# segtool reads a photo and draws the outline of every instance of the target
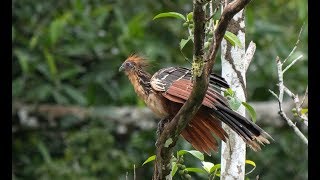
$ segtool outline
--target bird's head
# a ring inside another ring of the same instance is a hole
[[[119,71],[123,71],[127,73],[134,71],[138,69],[141,69],[147,66],[147,63],[143,57],[136,55],[132,55],[128,57],[122,64],[119,69]]]

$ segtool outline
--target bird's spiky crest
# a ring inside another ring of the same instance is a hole
[[[136,66],[142,67],[140,68],[144,68],[150,65],[148,63],[146,60],[147,59],[142,56],[135,54],[133,54],[129,56],[126,60],[126,62],[133,62],[137,65]]]

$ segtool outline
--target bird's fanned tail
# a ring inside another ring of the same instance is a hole
[[[221,139],[225,141],[228,136],[226,132],[222,129],[221,125],[221,121],[213,117],[208,116],[203,113],[200,112],[203,111],[199,109],[200,113],[198,112],[192,120],[182,132],[181,134],[197,151],[208,153],[206,154],[211,155],[211,151],[219,152],[218,151],[219,144],[217,140]]]
[[[226,107],[218,105],[216,110],[212,109],[213,113],[211,114],[214,116],[218,116],[220,120],[224,122],[226,124],[233,130],[248,144],[250,148],[254,150],[254,151],[261,150],[260,144],[262,145],[270,143],[268,139],[267,138],[273,139],[271,136],[258,126],[251,121],[238,114],[238,113]]]

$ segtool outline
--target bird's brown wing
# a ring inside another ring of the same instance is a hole
[[[191,70],[181,67],[171,67],[165,68],[160,70],[152,76],[150,83],[153,89],[157,91],[161,91],[165,97],[172,101],[180,103],[185,102],[191,94],[192,88],[192,83],[191,79],[192,77]],[[223,88],[229,88],[229,86],[225,80],[221,77],[217,75],[212,73],[210,76],[208,89],[203,101],[203,105],[204,105],[210,108],[215,108],[215,104],[223,105],[224,106],[228,106],[227,100],[221,95],[219,91]]]
[[[212,73],[210,76],[208,88],[202,103],[201,112],[197,113],[187,127],[182,133],[182,136],[194,146],[198,151],[207,152],[208,148],[216,151],[217,146],[214,140],[205,136],[210,136],[210,134],[202,132],[208,130],[216,134],[220,139],[225,140],[226,135],[225,131],[221,128],[220,120],[229,126],[254,150],[258,150],[261,148],[257,142],[262,143],[270,143],[266,138],[270,136],[258,126],[232,110],[231,110],[225,97],[220,94],[221,89],[229,87],[226,81],[221,77]],[[183,104],[189,97],[192,91],[191,70],[179,67],[168,67],[160,70],[153,75],[150,82],[151,86],[154,90],[162,92],[162,96],[175,103]]]

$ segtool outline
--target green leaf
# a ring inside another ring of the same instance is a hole
[[[172,167],[171,176],[173,177],[174,176],[178,169],[176,162],[172,162]]]
[[[19,50],[14,50],[14,54],[16,55],[19,62],[19,64],[23,73],[27,74],[29,71],[29,66],[28,62],[29,58],[26,52]]]
[[[159,18],[170,17],[178,18],[179,20],[179,18],[184,20],[184,21],[186,20],[184,16],[182,14],[175,12],[164,12],[166,13],[161,13],[155,16],[153,19],[154,20]]]
[[[37,34],[33,36],[29,42],[29,45],[30,49],[35,49],[33,48],[37,45],[39,37],[39,34]]]
[[[241,105],[241,101],[237,98],[235,92],[230,88],[226,89],[224,92],[224,96],[228,98],[227,99],[231,109],[236,111],[237,110],[238,110]]]
[[[191,12],[187,14],[187,20],[189,21],[193,21],[193,12]]]
[[[63,85],[62,87],[65,93],[71,98],[78,104],[83,106],[87,104],[87,101],[83,93],[82,93],[77,89],[71,86],[67,85]]]
[[[58,74],[59,78],[59,79],[64,80],[64,79],[68,79],[72,78],[78,74],[85,71],[85,69],[83,67],[79,66],[74,66],[74,67],[67,69],[62,72]]]
[[[177,152],[178,156],[185,155],[183,154],[189,153],[195,157],[202,161],[204,161],[204,156],[201,152],[194,150],[188,150],[190,151],[186,150],[181,150]]]
[[[308,108],[304,108],[303,109],[302,108],[300,112],[302,113],[300,114],[304,114],[308,113]]]
[[[189,151],[185,150],[181,150],[177,152],[177,155],[180,156],[185,154]]]
[[[58,104],[68,104],[68,99],[63,95],[61,93],[57,91],[53,91],[53,96],[55,100]]]
[[[253,107],[247,103],[246,102],[242,102],[242,103],[248,111],[251,117],[253,122],[256,123],[256,113]]]
[[[191,38],[190,37],[187,39],[181,39],[181,40],[179,44],[180,50],[182,50],[187,43],[188,43]]]
[[[254,162],[250,160],[246,160],[245,163],[253,166],[256,167],[256,166],[255,162]]]
[[[39,73],[40,71],[41,76],[48,82],[50,82],[50,80],[52,80],[48,65],[44,63],[39,63],[35,65],[36,67],[36,69]]]
[[[52,91],[53,87],[49,84],[43,84],[39,85],[36,89],[34,86],[34,89],[32,90],[34,90],[36,94],[35,95],[37,98],[38,99],[42,101],[45,101],[52,93]]]
[[[240,39],[234,34],[228,31],[227,30],[224,36],[224,38],[228,41],[229,41],[232,46],[237,46],[241,48],[242,48],[242,45]]]
[[[205,171],[209,173],[210,173],[211,168],[215,167],[214,166],[214,164],[210,162],[201,161],[203,162],[200,162],[204,165],[202,166]]]
[[[220,172],[219,169],[221,168],[221,164],[217,164],[213,166],[210,170],[210,174],[216,172],[216,174],[214,175],[220,176]]]
[[[63,23],[60,19],[58,19],[54,20],[50,25],[49,32],[50,37],[50,41],[52,45],[56,43],[59,37],[61,36],[64,24]]]
[[[42,142],[38,142],[40,143],[37,143],[37,147],[40,152],[40,153],[44,159],[45,163],[50,164],[51,164],[52,160],[51,161],[51,157],[47,149],[43,143]]]
[[[152,155],[154,156],[150,156],[142,165],[143,166],[145,164],[155,160],[156,159],[156,155]]]
[[[202,169],[198,168],[186,168],[187,171],[190,172],[202,173],[206,173],[207,172]]]
[[[202,161],[204,161],[204,155],[200,152],[195,150],[191,150],[187,152],[191,154],[192,154],[192,155]]]
[[[253,167],[250,171],[245,174],[246,175],[250,174],[252,171],[253,173],[253,171],[256,167],[256,166],[255,162],[254,162],[250,160],[246,160],[245,163],[246,164],[252,165]]]
[[[241,105],[241,101],[236,97],[230,97],[229,95],[228,101],[231,109],[235,111],[238,110]]]
[[[230,88],[229,88],[224,91],[224,95],[225,97],[229,96],[233,97],[235,94],[235,92]]]
[[[71,17],[71,13],[69,12],[62,15],[62,16],[57,18],[52,21],[49,27],[49,34],[51,45],[55,44],[60,37],[62,36],[64,28],[67,23],[67,22]]]
[[[51,79],[55,79],[56,78],[57,70],[55,60],[52,54],[46,49],[44,51],[45,58],[46,58],[50,73],[51,77]]]

